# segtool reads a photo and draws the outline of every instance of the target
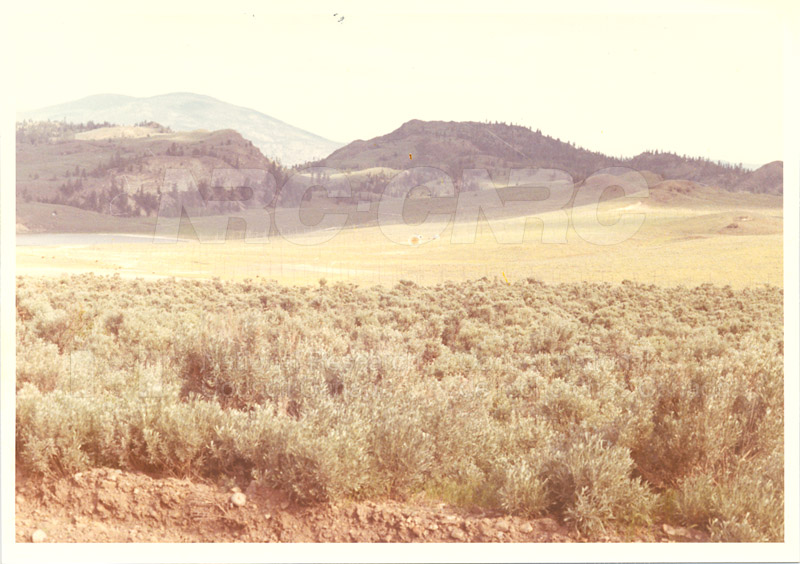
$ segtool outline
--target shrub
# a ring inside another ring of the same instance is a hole
[[[529,518],[536,517],[546,512],[550,504],[550,498],[548,490],[548,479],[542,467],[542,459],[530,456],[516,462],[507,464],[502,487],[499,492],[502,508],[507,512]]]
[[[553,512],[590,537],[610,528],[632,527],[653,519],[705,529],[714,540],[780,540],[783,533],[783,292],[775,288],[663,288],[633,284],[508,284],[483,280],[427,287],[404,283],[390,289],[333,284],[316,287],[283,287],[271,282],[234,283],[168,280],[140,281],[116,277],[76,276],[56,280],[20,278],[17,283],[17,464],[38,474],[64,474],[99,465],[233,481],[259,478],[304,504],[379,495],[402,498],[424,492],[461,504],[531,516]]]
[[[640,524],[649,522],[657,497],[637,478],[632,477],[633,463],[627,450],[621,447],[609,445],[596,436],[583,436],[572,440],[553,453],[547,462],[544,471],[548,478],[549,494],[553,508],[562,513],[566,521],[571,523],[580,531],[590,534],[605,530],[607,524],[617,522]]]
[[[782,453],[777,450],[767,458],[742,461],[733,469],[717,479],[708,474],[700,474],[686,478],[678,487],[675,503],[675,514],[683,524],[708,528],[713,540],[724,542],[750,542],[781,541],[783,537],[783,514],[784,510]]]

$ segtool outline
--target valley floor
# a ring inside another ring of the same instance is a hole
[[[206,239],[168,243],[120,243],[17,247],[17,270],[18,274],[55,276],[65,273],[119,274],[126,277],[157,278],[167,277],[233,280],[257,279],[275,280],[283,284],[310,284],[322,278],[365,285],[392,285],[406,278],[422,285],[487,277],[513,281],[533,277],[548,283],[597,282],[619,283],[624,280],[666,286],[712,283],[740,288],[760,284],[783,285],[783,260],[782,209],[778,207],[686,206],[647,203],[630,210],[627,203],[619,200],[594,217],[591,210],[573,209],[569,225],[563,224],[564,243],[547,243],[541,220],[529,216],[479,222],[471,242],[465,243],[463,225],[454,233],[454,224],[347,228],[332,236],[322,232],[248,240],[241,238],[212,243]],[[645,222],[633,236],[617,244],[603,245],[592,242],[593,219],[614,223],[621,212],[643,214]],[[546,227],[551,235],[559,224],[551,213]]]

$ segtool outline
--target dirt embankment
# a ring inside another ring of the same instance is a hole
[[[18,542],[89,542],[518,542],[643,541],[647,542],[703,540],[696,533],[655,526],[635,532],[632,538],[611,534],[595,539],[582,538],[551,517],[528,520],[502,515],[469,511],[427,501],[395,502],[351,502],[303,507],[296,506],[282,493],[252,484],[241,495],[234,497],[237,489],[226,491],[217,486],[173,478],[156,479],[146,475],[110,469],[95,469],[67,478],[44,480],[17,476],[16,499],[16,538]]]

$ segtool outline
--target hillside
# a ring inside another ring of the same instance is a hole
[[[145,98],[107,94],[92,96],[75,101],[27,112],[22,112],[17,116],[19,120],[63,120],[76,123],[106,121],[122,125],[131,125],[144,121],[154,121],[176,130],[189,131],[200,129],[210,130],[233,129],[249,140],[267,156],[288,166],[323,157],[342,145],[321,137],[254,110],[226,103],[211,97],[188,93],[173,93]]]
[[[337,168],[345,173],[328,175],[331,198],[322,191],[303,195],[307,182],[298,184],[299,191],[283,188],[279,198],[273,198],[275,188],[282,188],[290,171],[264,156],[260,150],[235,130],[180,132],[150,120],[124,126],[99,120],[95,122],[27,121],[17,123],[17,196],[19,203],[33,206],[18,209],[18,231],[52,231],[73,223],[42,221],[40,204],[67,206],[118,218],[154,217],[160,210],[177,214],[180,210],[163,208],[162,192],[188,191],[203,216],[269,205],[298,206],[304,197],[313,209],[348,213],[348,225],[376,223],[377,206],[362,207],[364,203],[373,202],[381,195],[404,198],[404,190],[422,182],[414,172],[398,178],[397,171],[417,166],[438,167],[449,173],[460,191],[474,191],[491,186],[489,179],[474,177],[462,180],[463,169],[488,169],[496,186],[504,186],[511,168],[540,167],[570,172],[576,185],[596,171],[609,166],[629,167],[641,172],[652,190],[664,181],[683,181],[679,189],[652,193],[654,200],[675,203],[675,198],[686,199],[686,190],[696,195],[683,203],[691,206],[725,204],[728,197],[742,198],[741,190],[766,197],[782,194],[782,162],[771,163],[751,172],[738,167],[664,153],[644,153],[632,159],[618,159],[586,150],[523,127],[495,124],[410,121],[392,133],[369,141],[355,141],[314,164]],[[258,199],[248,197],[235,177],[221,183],[213,175],[221,169],[253,169],[273,175],[274,185],[268,178]],[[529,186],[515,186],[500,198],[509,201],[500,215],[511,217],[527,213],[512,201],[541,198],[528,192],[537,182],[532,178]],[[165,174],[175,168],[191,173],[195,186],[165,180]],[[409,203],[402,213],[407,220],[432,209],[430,202]],[[439,198],[435,206],[437,211],[452,213],[455,202]],[[85,227],[93,232],[104,220]],[[425,196],[424,191],[411,193],[412,199]],[[341,191],[345,179],[352,189]],[[227,192],[215,188],[219,184],[227,185]]]
[[[629,159],[616,158],[593,152],[524,127],[497,123],[423,121],[413,119],[391,133],[365,141],[355,141],[339,149],[317,164],[343,169],[358,170],[374,167],[405,169],[418,166],[431,166],[443,169],[456,179],[460,178],[462,169],[485,168],[492,170],[525,167],[553,168],[568,171],[577,183],[599,169],[612,166],[623,166],[654,173],[665,179],[682,179],[719,186],[727,190],[741,190],[782,195],[782,163],[771,163],[751,172],[737,166],[713,162],[705,159],[684,157],[669,153],[646,152]]]
[[[441,168],[456,178],[464,168],[511,168],[531,165],[577,171],[582,178],[610,162],[604,155],[588,151],[523,127],[473,122],[427,122],[413,119],[389,134],[366,141],[355,141],[334,152],[321,163],[336,168],[358,170],[371,167],[387,167],[395,169],[405,169],[418,166],[429,166]]]
[[[264,216],[262,208],[299,206],[303,193],[282,186],[290,172],[263,156],[259,150],[235,131],[214,131],[174,132],[154,122],[142,122],[134,126],[118,126],[110,123],[22,122],[17,127],[17,232],[151,232],[157,212],[174,217],[180,210],[163,204],[162,194],[176,189],[191,192],[182,196],[195,204],[191,215],[225,215],[230,212],[244,213],[256,225],[272,217],[272,209]],[[410,222],[421,221],[430,213],[454,214],[456,199],[445,198],[427,199],[424,192],[413,192],[406,203],[395,190],[400,186],[416,183],[413,174],[398,182],[395,168],[371,167],[330,176],[333,198],[320,190],[305,195],[303,222],[315,226],[324,212],[347,214],[347,226],[376,225],[378,216],[377,198],[382,194],[391,198],[383,210]],[[775,207],[777,199],[770,193],[741,194],[691,180],[666,180],[659,174],[644,170],[652,202],[695,208]],[[498,190],[504,206],[493,211],[493,217],[519,217],[531,213],[529,200],[543,197],[529,186],[515,186]],[[221,169],[264,169],[275,178],[275,186],[267,179],[259,199],[234,188],[241,185],[236,171],[219,183]],[[755,193],[781,179],[781,163],[773,163],[743,177],[744,189]],[[530,166],[523,162],[485,156],[494,149],[484,137],[484,153],[477,155],[492,170],[493,181],[502,186],[507,178],[499,168],[510,166]],[[444,138],[422,141],[429,150],[418,152],[412,162],[430,166],[447,166],[434,159],[446,160],[448,156],[438,145]],[[469,203],[494,206],[494,199],[477,188],[487,188],[486,181],[471,181],[460,189],[471,191]],[[577,156],[577,162],[591,170],[591,163],[600,166],[605,156],[570,147]],[[167,170],[181,169],[191,174],[194,185],[164,183]],[[542,153],[558,158],[559,141],[541,135]],[[339,165],[345,171],[365,155],[353,151],[355,144],[332,155],[331,160],[351,151],[356,157]],[[346,178],[352,188],[349,196],[336,195],[336,183]],[[279,198],[273,198],[275,187],[282,187]],[[217,184],[227,185],[227,192],[216,188]],[[387,191],[386,184],[393,178],[393,187]],[[377,148],[366,151],[374,158]],[[750,230],[757,224],[749,223],[745,227]],[[558,166],[569,167],[565,161]]]
[[[782,193],[783,165],[782,161],[774,161],[763,166],[744,177],[736,186],[736,190],[760,193]],[[770,187],[780,187],[780,191],[776,192],[770,189]]]
[[[285,176],[285,170],[266,157],[249,141],[233,130],[180,132],[171,132],[156,124],[132,127],[119,127],[106,124],[102,127],[72,126],[50,122],[26,122],[17,126],[17,196],[19,204],[38,202],[63,205],[104,214],[123,217],[154,216],[159,210],[160,191],[170,191],[174,186],[164,187],[166,171],[180,168],[193,176],[195,186],[179,186],[180,190],[204,191],[206,197],[213,192],[215,196],[211,199],[246,200],[247,196],[230,198],[210,187],[214,182],[213,170],[248,169],[267,170],[280,184]]]

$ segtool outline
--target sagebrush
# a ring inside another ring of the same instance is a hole
[[[167,280],[147,281],[85,275],[52,279],[17,279],[17,462],[21,468],[41,474],[68,473],[99,465],[177,475],[264,481],[304,503],[375,496],[404,497],[425,492],[454,502],[530,516],[556,515],[586,535],[661,521],[704,529],[717,541],[781,541],[783,535],[783,290],[771,286],[734,291],[728,287],[667,288],[630,283],[546,285],[531,279],[511,285],[488,279],[426,287],[405,281],[392,288],[362,288],[340,283],[292,288],[261,280],[233,283]]]

